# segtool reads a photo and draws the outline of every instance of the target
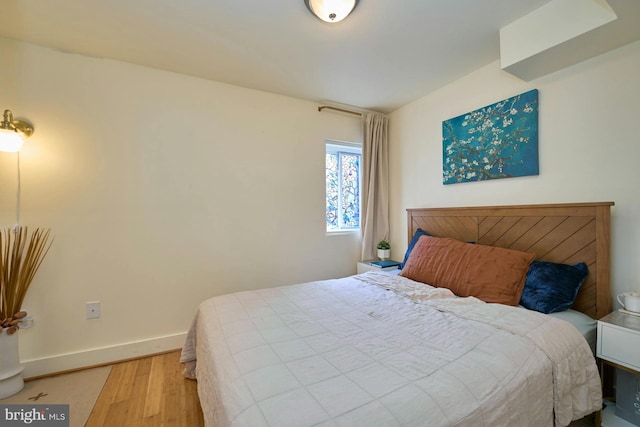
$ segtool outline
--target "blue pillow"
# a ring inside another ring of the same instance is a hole
[[[520,304],[528,309],[547,314],[562,311],[570,308],[573,304],[580,288],[589,273],[587,265],[583,262],[571,265],[540,261],[533,261],[527,274],[523,293],[521,297]]]
[[[409,244],[403,260],[399,266],[398,265],[398,269],[403,269],[415,245],[420,237],[424,236],[435,237],[427,233],[420,228],[417,228]]]

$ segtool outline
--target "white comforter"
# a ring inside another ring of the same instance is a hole
[[[594,358],[586,341],[569,323],[527,310],[495,304],[486,304],[474,298],[457,298],[448,290],[435,288],[401,277],[370,271],[359,276],[225,295],[207,300],[199,307],[183,349],[182,360],[186,365],[185,376],[198,379],[198,391],[207,426],[398,426],[563,426],[599,409],[601,404],[600,381]]]

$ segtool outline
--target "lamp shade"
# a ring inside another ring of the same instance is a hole
[[[357,4],[358,0],[305,0],[305,3],[312,13],[325,22],[334,23],[341,21],[351,13]]]
[[[0,151],[9,152],[16,152],[20,151],[24,141],[20,134],[13,130],[0,128]]]

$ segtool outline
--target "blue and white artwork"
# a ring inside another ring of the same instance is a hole
[[[443,124],[443,183],[448,184],[533,175],[539,175],[538,150],[538,90],[535,89],[442,122]]]

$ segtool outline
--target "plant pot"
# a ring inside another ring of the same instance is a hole
[[[390,258],[390,249],[377,249],[377,255],[380,260],[385,260]]]
[[[11,335],[6,334],[6,329],[0,333],[0,399],[4,399],[17,393],[23,389],[24,385],[22,374],[24,368],[20,363],[18,349],[18,332]]]

